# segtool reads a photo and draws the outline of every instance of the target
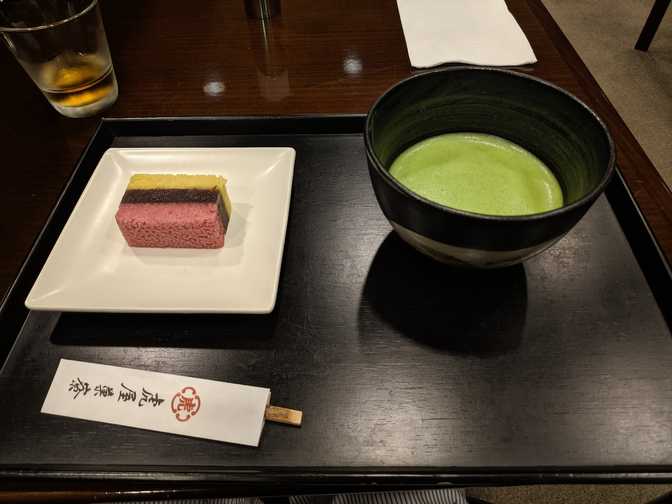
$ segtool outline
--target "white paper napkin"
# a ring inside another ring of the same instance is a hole
[[[529,64],[537,61],[534,52],[520,27],[509,11],[504,0],[397,0],[402,26],[411,63],[415,68],[425,68],[451,62],[495,66],[509,66]]]

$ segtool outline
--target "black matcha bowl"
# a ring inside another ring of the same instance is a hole
[[[613,142],[603,122],[583,103],[567,92],[548,82],[507,70],[475,67],[454,67],[420,74],[398,83],[377,100],[369,112],[365,128],[365,139],[369,170],[375,194],[385,215],[401,238],[419,251],[445,263],[486,268],[507,266],[521,262],[539,253],[561,238],[577,223],[603,191],[614,170],[615,158]],[[553,211],[522,216],[492,216],[462,211],[434,203],[407,189],[389,174],[389,168],[398,155],[410,146],[429,137],[450,132],[473,132],[497,135],[518,144],[534,154],[553,171],[563,191],[564,206]]]

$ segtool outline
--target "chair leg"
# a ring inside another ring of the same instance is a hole
[[[634,48],[641,51],[647,51],[652,41],[669,5],[671,0],[655,0],[655,2]]]
[[[648,504],[669,504],[672,500],[672,492],[669,492],[649,502]]]

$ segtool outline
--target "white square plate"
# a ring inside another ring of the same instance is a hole
[[[24,303],[28,308],[36,310],[114,312],[233,313],[270,313],[275,305],[288,216],[295,156],[293,148],[113,148],[105,151]],[[227,186],[233,209],[223,248],[206,250],[133,248],[128,246],[118,228],[114,217],[131,175],[137,173],[178,173],[223,175],[228,181]]]

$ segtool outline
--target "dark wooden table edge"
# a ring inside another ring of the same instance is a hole
[[[226,471],[209,468],[187,472],[159,468],[134,472],[125,471],[91,470],[82,471],[75,467],[61,470],[20,469],[0,468],[0,502],[14,492],[43,489],[53,492],[78,492],[84,495],[114,495],[127,498],[140,494],[143,498],[190,497],[203,497],[207,495],[248,496],[318,494],[393,490],[416,488],[534,485],[539,484],[620,484],[629,483],[672,484],[672,467],[625,467],[584,467],[571,471],[554,467],[509,469],[495,468],[485,471],[444,468],[410,468],[381,470],[363,468],[357,471],[298,469],[285,470],[280,468]]]
[[[180,499],[213,497],[278,496],[345,493],[457,487],[462,488],[485,486],[511,486],[545,484],[599,484],[630,483],[667,484],[672,483],[672,472],[598,472],[590,473],[552,472],[549,468],[548,472],[503,472],[498,474],[472,473],[413,474],[407,473],[315,474],[311,475],[290,473],[274,474],[272,478],[256,475],[197,473],[146,473],[130,475],[126,473],[113,475],[124,479],[106,479],[95,473],[51,473],[49,477],[40,476],[35,478],[25,471],[15,473],[0,470],[0,483],[4,490],[0,491],[0,502],[53,502],[132,501],[152,499]]]

